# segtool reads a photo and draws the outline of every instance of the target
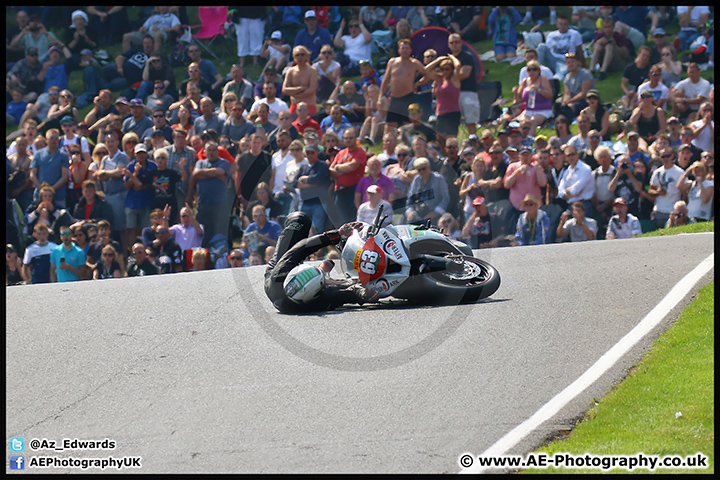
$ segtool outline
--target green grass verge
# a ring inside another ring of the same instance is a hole
[[[709,232],[714,231],[714,221],[707,222],[703,222],[689,225],[657,230],[643,234],[642,237],[673,235],[680,233],[690,233]]]
[[[708,468],[696,470],[679,469],[656,469],[653,473],[714,473],[714,281],[702,288],[691,305],[686,308],[674,325],[655,342],[651,351],[634,367],[626,378],[592,408],[566,439],[551,443],[536,450],[551,455],[562,452],[580,455],[587,453],[595,455],[633,455],[641,452],[647,455],[669,455],[690,456],[700,452],[708,457]],[[598,473],[602,470],[566,469],[528,469],[524,473]],[[649,469],[636,469],[631,473],[650,473]],[[609,473],[628,473],[622,469],[614,469]],[[696,230],[685,227],[677,227],[684,232]]]

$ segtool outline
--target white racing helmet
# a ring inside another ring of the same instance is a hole
[[[310,266],[306,264],[302,264],[293,268],[288,274],[283,284],[286,295],[293,301],[300,304],[309,302],[317,298],[325,285],[325,272],[318,266]]]

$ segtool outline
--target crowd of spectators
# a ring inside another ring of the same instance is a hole
[[[382,204],[390,223],[430,224],[475,248],[634,237],[644,231],[714,219],[714,86],[700,74],[714,63],[713,10],[707,7],[573,7],[570,18],[551,7],[241,7],[231,9],[224,29],[237,43],[237,62],[222,72],[197,41],[187,42],[188,7],[139,7],[140,23],[130,27],[127,7],[7,7],[18,25],[6,32],[6,119],[11,132],[6,139],[6,285],[96,279],[258,265],[269,261],[286,216],[297,209],[310,215],[315,233],[355,220],[370,221]],[[525,62],[517,82],[512,81],[513,105],[493,122],[481,124],[476,61],[463,44],[488,38],[497,62]],[[429,25],[447,28],[447,41],[414,55],[410,33]],[[622,98],[605,98],[595,83],[620,70]],[[520,29],[548,16],[557,29],[539,33],[539,24],[521,33]],[[259,78],[247,78],[246,58],[261,71]],[[121,53],[109,59],[104,49],[121,44]],[[186,79],[175,78],[178,65],[186,67]],[[670,25],[680,27],[674,39],[664,29]],[[556,131],[550,138],[540,132],[549,127]],[[317,258],[338,253],[324,250]]]

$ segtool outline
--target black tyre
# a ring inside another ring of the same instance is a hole
[[[468,256],[452,255],[453,261],[457,263],[459,268],[433,272],[423,275],[425,277],[426,290],[437,301],[452,303],[459,303],[473,302],[490,296],[496,292],[500,285],[500,276],[496,269],[488,263],[477,258]]]

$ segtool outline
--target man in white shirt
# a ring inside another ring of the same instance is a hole
[[[359,61],[366,60],[372,63],[372,36],[365,26],[362,24],[360,19],[351,20],[349,27],[349,35],[343,35],[346,23],[344,17],[333,40],[333,45],[338,48],[345,49],[342,53],[336,54],[336,58],[344,68],[350,67],[353,72],[356,68],[359,73]],[[342,75],[347,76],[355,74],[346,70]]]
[[[292,140],[289,132],[285,131],[280,131],[276,137],[277,149],[271,159],[271,166],[272,172],[271,174],[270,185],[273,191],[274,198],[280,203],[283,208],[283,213],[287,214],[293,200],[292,194],[283,188],[288,180],[286,177],[286,167],[289,161],[294,159],[290,153],[289,146]],[[292,192],[292,188],[288,189]]]
[[[268,105],[269,109],[268,121],[274,125],[278,125],[278,116],[281,111],[285,110],[289,110],[287,103],[276,97],[276,87],[274,83],[270,82],[266,82],[263,86],[263,93],[266,97],[255,101],[249,111],[255,110],[262,102]]]
[[[570,24],[567,16],[561,14],[557,16],[557,20],[556,25],[558,30],[550,32],[546,37],[546,41],[538,46],[538,59],[540,63],[550,68],[554,73],[564,75],[565,63],[565,54],[570,53],[576,53],[580,59],[583,55],[582,48],[582,38],[580,33],[569,28]]]
[[[182,26],[180,21],[176,15],[168,12],[170,7],[166,6],[157,6],[157,13],[148,18],[138,31],[130,32],[124,34],[122,42],[122,52],[129,51],[133,43],[138,44],[142,42],[142,37],[146,34],[152,35],[154,44],[153,54],[157,55],[161,53],[163,44],[168,38],[170,31],[182,35]]]
[[[697,62],[691,62],[687,68],[688,78],[677,83],[670,91],[670,99],[673,104],[672,114],[679,117],[682,122],[685,118],[691,121],[695,120],[695,116],[701,104],[707,100],[712,87],[709,81],[700,76],[701,72]]]
[[[558,183],[558,197],[570,204],[580,201],[584,204],[586,216],[594,216],[594,209],[591,201],[595,191],[594,179],[590,168],[586,163],[579,159],[579,153],[576,147],[566,144],[563,148],[566,157],[567,167],[563,172]]]
[[[675,202],[681,199],[681,193],[676,184],[685,171],[673,163],[674,156],[670,146],[660,152],[660,157],[663,163],[663,165],[655,170],[652,175],[650,181],[649,194],[655,197],[655,204],[651,216],[657,229],[662,229],[669,218],[674,209]]]

